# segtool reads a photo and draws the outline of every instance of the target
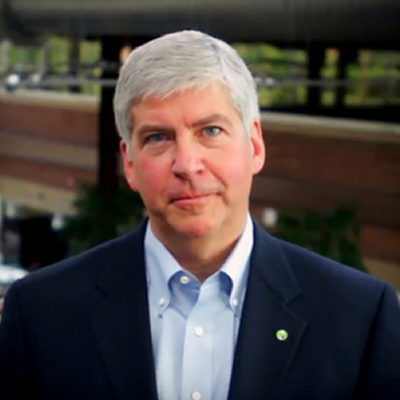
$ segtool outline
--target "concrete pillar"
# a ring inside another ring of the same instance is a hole
[[[346,80],[348,77],[348,70],[349,64],[356,61],[358,53],[356,49],[350,48],[340,48],[339,51],[339,56],[337,62],[337,73],[336,78],[339,80]],[[335,108],[345,108],[345,98],[348,91],[348,86],[341,85],[336,87],[336,97]]]
[[[344,49],[339,49],[339,55],[337,61],[337,70],[336,79],[340,81],[345,80],[348,78],[347,70],[349,62],[349,52]],[[345,108],[345,99],[348,89],[346,86],[341,85],[336,87],[336,91],[335,108]]]
[[[80,69],[80,39],[76,37],[72,37],[69,41],[70,46],[69,49],[69,67],[71,74],[72,75],[77,78],[79,77]],[[71,93],[80,93],[81,89],[79,85],[71,85],[69,89]]]
[[[118,165],[119,139],[115,124],[113,112],[113,99],[115,88],[102,86],[101,91],[101,99],[99,117],[99,139],[98,144],[99,148],[98,155],[98,183],[102,191],[105,196],[112,196],[118,188]],[[101,38],[102,50],[101,58],[103,62],[119,63],[120,51],[124,43],[122,38],[114,37],[105,37]],[[104,68],[102,75],[102,79],[116,79],[118,76],[118,70]]]
[[[361,79],[363,79],[363,81],[361,85],[361,104],[362,104],[366,101],[369,94],[369,87],[368,78],[370,66],[371,58],[371,53],[368,49],[368,51],[364,51],[360,52],[361,74]]]
[[[325,46],[319,45],[314,44],[309,46],[308,53],[308,80],[321,80],[321,70],[324,64],[325,60],[325,54],[326,50]],[[317,108],[321,106],[321,96],[322,90],[320,86],[309,86],[307,89],[307,106],[311,108]]]

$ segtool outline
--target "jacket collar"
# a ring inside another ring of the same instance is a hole
[[[297,281],[286,258],[285,254],[280,245],[278,240],[270,235],[263,229],[254,223],[254,247],[251,259],[251,266],[253,273],[257,275],[278,300],[285,304],[288,303],[299,295],[301,291]]]
[[[97,284],[99,291],[98,305],[93,315],[92,322],[93,329],[113,385],[120,399],[126,400],[137,399],[157,400],[157,399],[149,317],[149,309],[147,295],[147,288],[144,259],[143,241],[147,220],[133,232],[104,245],[104,251],[98,251],[101,266]]]
[[[275,399],[279,389],[288,371],[293,358],[297,350],[306,326],[305,321],[292,310],[291,306],[300,296],[300,288],[281,247],[279,242],[262,229],[255,225],[255,240],[246,295],[237,342],[229,395],[229,400],[251,400]]]

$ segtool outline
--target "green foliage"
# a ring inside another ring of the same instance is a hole
[[[81,63],[86,64],[95,63],[101,60],[101,47],[100,42],[86,41],[82,41],[80,44]]]
[[[360,270],[366,272],[366,268],[362,260],[360,249],[360,238],[361,230],[356,211],[353,209],[341,207],[329,214],[322,214],[315,212],[305,212],[285,210],[279,214],[275,235],[283,239],[307,248],[327,257],[334,259],[342,263]]]
[[[64,73],[68,72],[69,45],[67,39],[55,37],[50,39],[48,44],[49,48],[50,62],[51,68],[54,72],[59,73]]]
[[[288,78],[305,78],[307,74],[307,62],[308,56],[306,50],[286,49],[281,49],[265,43],[258,43],[250,44],[238,43],[233,46],[243,58],[253,72],[272,77],[278,80],[284,80]],[[360,50],[358,60],[350,64],[348,70],[348,78],[354,80],[391,77],[400,78],[400,52]],[[345,99],[345,105],[350,106],[356,106],[363,105],[368,106],[400,103],[400,85],[389,82],[387,84],[375,85],[363,83],[351,87]],[[279,87],[273,89],[259,88],[259,97],[261,106],[266,107],[275,105],[306,104],[305,86]],[[65,37],[53,37],[49,39],[51,67],[56,73],[66,73],[68,69],[68,61],[71,42]],[[101,55],[101,45],[99,41],[81,41],[80,46],[81,64],[90,64],[100,61]],[[12,46],[10,53],[11,66],[27,62],[35,64],[41,50],[32,48],[33,55],[26,54],[26,48]],[[325,64],[321,72],[322,78],[333,79],[337,76],[337,64],[339,53],[336,48],[329,48],[326,52]],[[323,106],[327,107],[335,105],[335,95],[333,89],[327,88],[323,91]],[[100,86],[90,84],[82,87],[82,93],[100,96]],[[70,90],[67,86],[59,86],[53,90],[63,91]],[[85,74],[81,72],[81,77]]]
[[[105,197],[97,185],[92,185],[86,184],[81,186],[78,197],[74,203],[76,211],[76,215],[69,219],[63,233],[69,240],[72,248],[71,252],[75,254],[111,239],[130,230],[142,220],[144,216],[144,207],[140,196],[135,192],[128,188],[126,184],[121,185],[115,194],[109,197]]]

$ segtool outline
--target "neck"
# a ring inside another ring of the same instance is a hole
[[[180,266],[194,275],[202,282],[219,270],[237,243],[245,228],[247,216],[235,229],[231,228],[225,232],[218,231],[217,233],[201,237],[193,237],[169,233],[165,234],[159,231],[153,230],[154,233],[170,252],[178,262]]]
[[[224,262],[237,243],[238,239],[237,237],[233,242],[216,248],[212,248],[209,246],[191,242],[187,243],[182,243],[182,248],[176,250],[168,248],[175,258],[184,269],[190,272],[202,282],[221,268]]]

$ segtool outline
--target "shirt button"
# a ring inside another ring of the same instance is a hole
[[[163,306],[165,304],[165,300],[162,296],[162,298],[160,298],[159,303],[160,306]]]
[[[238,299],[233,299],[232,304],[233,302],[233,306],[236,306],[234,307],[238,306]]]
[[[198,326],[199,327],[196,327],[194,331],[196,335],[200,337],[201,336],[204,334],[204,329],[202,327]]]
[[[188,282],[189,284],[189,278],[186,276],[182,276],[180,279],[180,283],[186,285]]]
[[[201,396],[200,392],[196,391],[192,393],[191,396],[193,400],[200,400],[202,396]]]

